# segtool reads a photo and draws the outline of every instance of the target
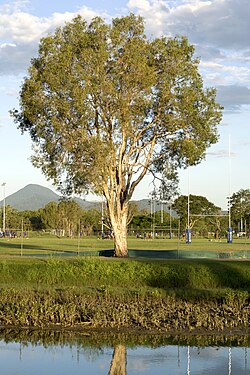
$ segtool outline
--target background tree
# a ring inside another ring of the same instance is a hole
[[[62,200],[58,205],[58,218],[59,228],[63,228],[66,232],[69,237],[71,237],[75,235],[78,235],[78,233],[80,229],[80,222],[82,214],[82,209],[75,201],[71,200]]]
[[[5,208],[6,212],[6,229],[10,230],[11,231],[16,231],[14,232],[21,230],[24,225],[25,229],[26,230],[38,230],[43,229],[43,225],[41,219],[41,215],[42,209],[36,210],[35,211],[29,210],[19,211],[9,205],[8,204]],[[2,227],[3,223],[3,209],[1,209],[0,220],[0,228]]]
[[[239,228],[237,229],[242,232],[244,227],[246,232],[249,230],[250,216],[250,189],[242,189],[232,195],[230,200],[231,202],[231,215],[233,223],[235,228]],[[247,228],[248,225],[248,230]]]
[[[189,225],[190,229],[194,229],[195,225],[199,223],[197,230],[204,230],[204,226],[207,220],[205,215],[220,215],[222,209],[216,206],[212,202],[208,201],[206,197],[193,195],[190,194],[189,199],[190,202],[189,207],[189,211],[190,215],[189,220]],[[176,212],[180,218],[181,230],[185,230],[188,226],[188,197],[184,195],[181,195],[174,201],[173,208]]]
[[[130,223],[130,230],[131,232],[135,231],[137,233],[142,234],[142,232],[147,231],[151,231],[152,229],[152,215],[146,211],[147,212],[143,212],[139,211],[133,218]]]
[[[85,232],[86,235],[90,235],[93,234],[94,231],[98,231],[101,232],[101,213],[99,210],[95,209],[90,209],[92,210],[86,210],[88,211],[83,210],[81,215],[80,222],[81,229]]]
[[[129,225],[133,219],[134,217],[134,216],[138,215],[139,211],[138,204],[135,202],[129,202],[128,212],[127,219],[127,225]]]
[[[159,235],[163,235],[170,234],[170,229],[177,234],[179,220],[172,216],[172,214],[170,219],[170,213],[163,210],[164,211],[159,210],[151,213],[146,209],[137,212],[133,217],[131,221],[129,226],[129,230],[131,234],[138,234],[142,236],[145,231],[147,235],[154,231]],[[170,220],[171,222],[171,229],[170,226]]]
[[[208,147],[217,141],[217,126],[221,119],[221,108],[215,101],[215,89],[204,89],[201,76],[198,71],[199,62],[194,56],[194,47],[189,44],[186,38],[145,38],[143,18],[131,15],[113,19],[111,24],[106,24],[102,18],[95,18],[89,25],[79,16],[63,27],[56,30],[54,34],[41,39],[38,56],[32,60],[28,75],[25,79],[20,92],[20,110],[11,111],[21,132],[28,131],[34,144],[35,152],[32,163],[41,169],[49,179],[53,179],[56,186],[69,194],[89,190],[105,196],[109,215],[113,230],[116,256],[127,256],[127,223],[129,202],[137,186],[148,172],[158,175],[167,170],[169,165],[174,165],[175,168],[198,163],[202,160]]]
[[[58,204],[55,202],[49,202],[44,208],[41,212],[41,219],[43,226],[47,229],[58,229]]]
[[[20,230],[25,223],[25,227],[27,226],[32,230],[39,230],[44,229],[44,226],[42,221],[41,216],[43,209],[40,209],[36,210],[26,210],[18,212],[19,220],[19,225],[18,227]]]
[[[7,231],[12,230],[16,230],[16,229],[20,228],[20,222],[19,213],[16,209],[9,205],[6,205],[5,208],[5,227]],[[3,228],[3,208],[1,209],[0,224],[0,228]]]

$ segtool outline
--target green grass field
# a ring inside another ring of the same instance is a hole
[[[185,241],[176,238],[170,239],[165,239],[159,238],[148,240],[139,239],[129,236],[128,241],[129,255],[132,257],[152,257],[156,258],[165,257],[169,258],[188,257],[198,257],[228,258],[232,257],[250,259],[250,239],[234,239],[232,244],[228,244],[225,238],[219,241],[204,239],[192,239],[192,244],[186,244]],[[30,233],[26,238],[14,238],[10,239],[4,238],[0,238],[0,255],[4,256],[13,255],[18,256],[23,255],[35,255],[39,256],[58,255],[99,255],[100,251],[112,250],[114,246],[113,240],[107,239],[103,240],[97,237],[89,237],[75,238],[59,237],[41,233]]]

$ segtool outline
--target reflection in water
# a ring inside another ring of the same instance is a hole
[[[229,347],[229,353],[228,368],[228,375],[231,375],[232,359],[232,356],[231,347]]]
[[[114,350],[111,365],[109,373],[109,375],[126,375],[126,349],[125,345],[120,345],[122,344],[118,345],[114,348]]]
[[[187,375],[190,375],[190,348],[188,344],[187,351]]]
[[[13,331],[0,333],[0,353],[1,375],[27,375],[58,374],[62,375],[72,373],[76,375],[85,374],[92,375],[160,375],[164,374],[179,375],[199,375],[203,374],[210,375],[218,374],[223,375],[250,375],[249,356],[249,337],[233,338],[217,339],[211,338],[210,342],[207,337],[194,337],[188,339],[150,336],[152,337],[114,336],[107,335],[100,342],[100,335],[74,334],[70,332],[69,336],[64,332],[29,332],[17,334]],[[200,345],[205,339],[206,345]],[[218,345],[219,340],[224,346]]]

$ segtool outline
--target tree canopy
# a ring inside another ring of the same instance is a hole
[[[204,88],[202,78],[198,70],[199,61],[194,56],[194,48],[185,37],[168,38],[164,37],[152,39],[145,37],[144,24],[142,17],[131,15],[113,19],[110,25],[97,16],[89,24],[79,16],[40,41],[38,56],[31,61],[31,65],[20,91],[20,109],[11,111],[20,130],[29,132],[34,145],[33,164],[41,169],[48,178],[53,180],[57,187],[69,193],[79,193],[90,190],[105,196],[114,234],[116,256],[127,256],[126,228],[128,213],[128,203],[132,196],[136,187],[147,173],[168,175],[169,167],[174,168],[197,164],[204,158],[207,147],[216,142],[218,137],[217,126],[221,119],[221,107],[216,101],[216,91],[212,88]]]

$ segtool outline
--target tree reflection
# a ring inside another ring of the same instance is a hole
[[[121,344],[118,344],[114,349],[113,355],[110,368],[108,375],[126,375],[126,346]]]

